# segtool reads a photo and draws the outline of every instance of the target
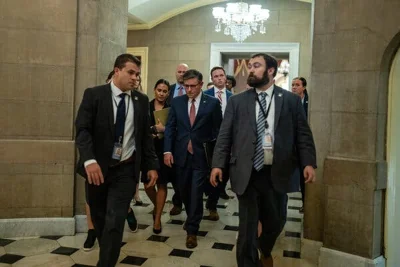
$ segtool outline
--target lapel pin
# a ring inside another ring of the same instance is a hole
[[[138,97],[136,96],[135,95],[134,100],[138,100]]]
[[[282,93],[280,93],[279,92],[278,97],[282,97]]]

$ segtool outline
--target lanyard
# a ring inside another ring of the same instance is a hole
[[[257,93],[257,98],[256,98],[259,105],[259,107],[261,111],[262,112],[265,119],[265,128],[268,129],[269,127],[269,125],[267,121],[268,115],[270,110],[271,104],[273,100],[274,93],[274,89],[271,96],[271,100],[270,100],[266,113],[265,110],[263,108],[261,103],[259,99],[259,95]]]
[[[130,105],[129,97],[128,93],[126,96],[128,97],[128,105],[126,111],[125,120],[126,120],[128,113]],[[114,102],[117,109],[118,109],[118,105],[115,99],[114,94],[113,96],[113,102]],[[124,99],[119,100],[121,101],[125,101],[125,97]]]

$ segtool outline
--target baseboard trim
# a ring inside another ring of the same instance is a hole
[[[88,231],[87,220],[87,216],[85,215],[76,215],[75,218],[75,228],[77,233],[86,233]]]
[[[22,237],[45,236],[54,236],[75,235],[75,218],[56,218],[29,218],[7,219],[0,219],[0,236],[3,238]]]
[[[329,267],[340,267],[344,266],[359,267],[386,267],[386,261],[384,257],[380,256],[374,259],[370,259],[351,254],[346,253],[339,251],[322,247],[320,250],[319,262],[318,266]]]
[[[319,258],[320,254],[320,250],[324,243],[317,241],[314,240],[303,238],[301,240],[301,258],[304,259],[308,260],[308,262],[312,262],[314,265],[318,265]]]

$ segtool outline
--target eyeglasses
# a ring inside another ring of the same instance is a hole
[[[196,83],[198,84],[192,85],[184,84],[185,89],[188,89],[197,87],[200,83]]]

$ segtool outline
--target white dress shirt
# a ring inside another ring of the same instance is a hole
[[[135,150],[134,127],[134,111],[133,102],[131,98],[131,91],[126,91],[125,101],[126,111],[126,118],[125,122],[124,135],[122,147],[122,152],[121,161],[128,159],[132,156]],[[114,126],[116,122],[117,107],[119,103],[122,99],[118,96],[123,93],[125,93],[121,90],[111,81],[110,86],[111,84],[112,98],[113,104]],[[85,168],[90,164],[98,162],[94,159],[84,161]]]
[[[275,95],[275,93],[273,97],[272,102],[271,101],[271,97],[273,92],[274,86],[273,84],[272,86],[268,88],[265,92],[267,93],[266,100],[266,107],[268,110],[268,106],[270,102],[272,103],[271,104],[267,120],[269,126],[268,131],[272,138],[272,142],[274,143],[274,132],[275,110],[275,100],[274,102]],[[264,149],[264,164],[267,165],[272,165],[273,159],[273,150],[268,149]],[[256,121],[258,121],[259,115],[260,110],[260,106],[258,101],[256,101]],[[256,90],[257,94],[259,94],[264,91],[257,89]],[[267,110],[265,110],[266,114]]]
[[[197,117],[198,110],[199,108],[202,95],[202,92],[200,92],[200,93],[195,99],[195,104],[194,102],[195,108],[195,113]],[[193,98],[189,98],[188,103],[188,113],[190,119],[190,110]]]
[[[222,114],[224,117],[224,113],[227,105],[227,99],[226,88],[224,88],[221,90],[217,89],[219,88],[214,87],[214,95],[218,100],[218,92],[221,91],[221,97],[222,101],[221,106],[222,110]]]

